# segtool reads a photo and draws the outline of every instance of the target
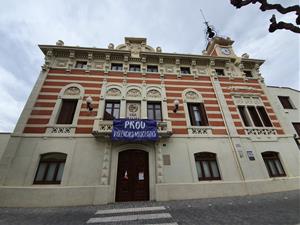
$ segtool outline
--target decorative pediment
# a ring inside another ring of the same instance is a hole
[[[150,98],[161,98],[161,96],[160,92],[154,89],[150,90],[147,92],[147,97]]]
[[[139,38],[125,37],[125,44],[118,45],[116,48],[118,50],[126,50],[131,51],[131,57],[138,58],[140,57],[140,52],[155,52],[154,48],[153,48],[145,43],[147,43],[147,39],[145,38]]]
[[[106,96],[120,96],[121,95],[121,91],[119,89],[115,88],[111,88],[106,92]]]
[[[188,91],[185,95],[186,99],[189,100],[195,100],[199,99],[199,95],[196,93],[192,91]]]
[[[71,87],[67,88],[64,92],[64,95],[79,95],[80,93],[80,89],[76,87]]]
[[[141,97],[141,92],[137,89],[132,89],[127,92],[127,97]]]

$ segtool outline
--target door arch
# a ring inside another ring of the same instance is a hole
[[[149,200],[149,159],[148,152],[140,150],[127,150],[119,152],[117,173],[117,182],[115,200],[118,201],[145,201]]]

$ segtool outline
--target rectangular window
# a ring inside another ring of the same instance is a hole
[[[148,102],[147,105],[147,113],[148,119],[150,119],[158,121],[162,121],[162,116],[161,103],[159,102]]]
[[[104,120],[110,120],[117,119],[119,118],[120,108],[120,103],[116,101],[107,101],[105,104]]]
[[[238,106],[238,109],[241,117],[243,121],[245,127],[249,127],[253,126],[260,127],[266,126],[264,127],[271,127],[273,126],[271,121],[264,107],[262,106],[256,106],[258,107],[252,106]]]
[[[123,64],[116,63],[112,63],[111,66],[111,70],[118,71],[122,71],[123,69]]]
[[[147,72],[158,72],[158,66],[154,65],[148,65],[147,68]]]
[[[87,62],[85,61],[77,61],[75,67],[75,68],[79,68],[86,69],[87,67]]]
[[[300,123],[292,123],[294,127],[294,128],[296,131],[298,135],[299,138],[300,136]]]
[[[62,101],[62,105],[60,111],[57,121],[57,124],[72,124],[73,120],[73,119],[77,105],[78,100],[76,99],[63,99]]]
[[[223,69],[215,69],[217,75],[220,76],[224,76],[225,74]]]
[[[262,156],[268,171],[270,177],[275,177],[286,176],[286,175],[283,168],[281,163],[279,157],[278,153],[272,152],[264,152],[263,154],[262,152]]]
[[[251,78],[253,77],[251,70],[244,70],[245,76]]]
[[[194,155],[195,159],[196,168],[197,172],[199,181],[204,180],[219,180],[221,179],[219,170],[215,154],[211,153],[197,153]]]
[[[180,70],[181,74],[191,74],[190,69],[189,67],[180,67]]]
[[[60,184],[62,179],[63,173],[64,168],[66,160],[66,154],[58,153],[49,153],[41,156],[41,157],[38,168],[36,172],[35,178],[33,184]]]
[[[190,119],[190,121],[192,126],[208,126],[208,121],[204,105],[203,103],[188,103],[188,108]]]
[[[272,124],[270,120],[264,107],[262,106],[257,106],[257,110],[263,122],[264,126],[268,127],[272,127]]]
[[[253,122],[256,127],[263,127],[263,125],[257,112],[254,106],[247,106],[248,110]]]
[[[137,64],[130,64],[129,67],[129,71],[132,71],[137,72],[141,71],[141,66]]]
[[[294,109],[293,105],[289,96],[278,96],[279,99],[284,109]]]
[[[245,106],[238,106],[238,109],[242,119],[245,126],[248,127],[252,126],[251,120],[250,119],[247,113]]]

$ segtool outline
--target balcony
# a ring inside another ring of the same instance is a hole
[[[277,133],[275,128],[271,127],[249,127],[245,129],[246,135],[249,135],[251,140],[256,141],[276,141],[277,139]]]
[[[112,132],[113,126],[113,121],[103,120],[95,120],[93,130],[93,132],[92,132],[95,137],[109,137]],[[172,135],[172,131],[171,122],[169,121],[160,121],[162,122],[157,122],[157,131],[160,138],[164,138],[169,137]]]

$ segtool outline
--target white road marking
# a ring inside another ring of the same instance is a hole
[[[96,223],[113,222],[117,222],[128,221],[139,220],[156,219],[167,218],[171,218],[171,215],[168,213],[158,213],[156,214],[140,214],[132,215],[120,216],[108,217],[96,218],[92,218],[87,221],[87,223]]]
[[[145,224],[148,225],[178,225],[178,223],[160,223],[158,224]]]
[[[99,210],[94,214],[109,214],[120,213],[135,212],[152,211],[159,210],[163,210],[167,209],[163,206],[160,206],[156,207],[149,207],[133,208],[129,208],[113,209],[103,210]]]
[[[178,223],[157,223],[155,224],[144,224],[147,225],[178,225]]]

